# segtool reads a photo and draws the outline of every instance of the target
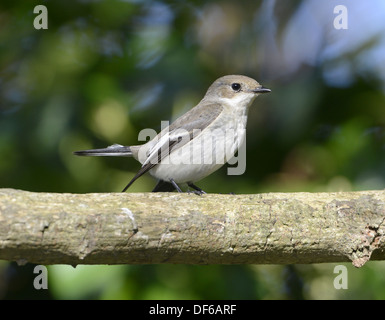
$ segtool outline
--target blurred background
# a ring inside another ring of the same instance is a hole
[[[385,180],[385,2],[381,0],[361,1],[356,0],[172,1],[147,1],[131,0],[25,1],[1,0],[0,10],[0,187],[46,192],[120,192],[140,167],[134,159],[74,157],[71,152],[82,149],[105,147],[114,143],[128,145],[137,143],[138,133],[145,128],[160,129],[160,121],[174,119],[198,103],[214,79],[227,74],[243,74],[254,78],[273,92],[257,99],[249,113],[247,133],[247,170],[242,176],[227,176],[225,167],[200,182],[199,186],[209,193],[324,192],[384,189]],[[383,262],[370,262],[358,270],[348,264],[349,290],[336,290],[333,285],[335,264],[276,266],[200,266],[178,265],[112,266],[49,266],[48,290],[34,290],[33,285],[33,265],[19,266],[0,260],[0,299],[24,298],[31,299],[313,299],[385,299],[385,275]],[[38,14],[33,12],[36,5],[46,5],[48,12],[48,29],[34,29],[34,21]],[[150,192],[157,182],[147,175],[134,182],[129,192]],[[334,8],[343,4],[347,10],[347,16]]]

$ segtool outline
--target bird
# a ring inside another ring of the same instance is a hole
[[[193,189],[199,195],[207,193],[194,184],[221,167],[234,156],[245,139],[245,133],[248,111],[254,100],[260,94],[271,92],[271,90],[264,87],[252,78],[242,75],[227,75],[219,78],[213,82],[200,102],[165,128],[148,142],[141,145],[125,146],[118,144],[114,144],[106,148],[83,150],[72,152],[78,156],[110,156],[133,157],[143,165],[122,191],[125,192],[139,177],[148,172],[159,181],[151,192],[169,192],[174,191],[183,192],[179,185],[186,184]]]

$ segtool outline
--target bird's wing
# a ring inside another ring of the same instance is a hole
[[[150,170],[158,164],[173,151],[181,147],[193,139],[197,134],[194,130],[202,131],[214,121],[220,114],[223,108],[220,104],[200,104],[177,119],[168,127],[161,132],[153,139],[154,143],[146,154],[147,156],[141,168],[125,188],[123,192],[137,179],[142,175]]]
[[[209,125],[219,116],[223,109],[223,107],[221,104],[213,103],[209,104],[201,103],[180,117],[175,120],[169,127],[169,131],[173,131],[174,129],[181,128],[192,132],[193,129],[198,129],[203,130]]]
[[[158,164],[164,158],[177,149],[183,146],[194,138],[217,118],[223,109],[223,107],[219,104],[200,104],[177,119],[167,128],[160,132],[158,136],[154,138],[155,144],[148,150],[146,159],[143,163],[143,167],[149,163]]]

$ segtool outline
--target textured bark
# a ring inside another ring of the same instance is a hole
[[[11,189],[0,189],[0,259],[15,261],[21,264],[28,262],[43,264],[144,264],[167,263],[200,264],[284,264],[352,261],[357,268],[370,259],[385,259],[384,247],[385,191],[375,191],[332,193],[278,193],[247,195],[226,195],[210,194],[199,196],[194,194],[160,193],[60,194],[29,192]]]

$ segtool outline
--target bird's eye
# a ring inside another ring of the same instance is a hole
[[[232,85],[231,83],[231,88],[235,91],[239,91],[241,89],[241,85],[238,83],[233,83]]]

